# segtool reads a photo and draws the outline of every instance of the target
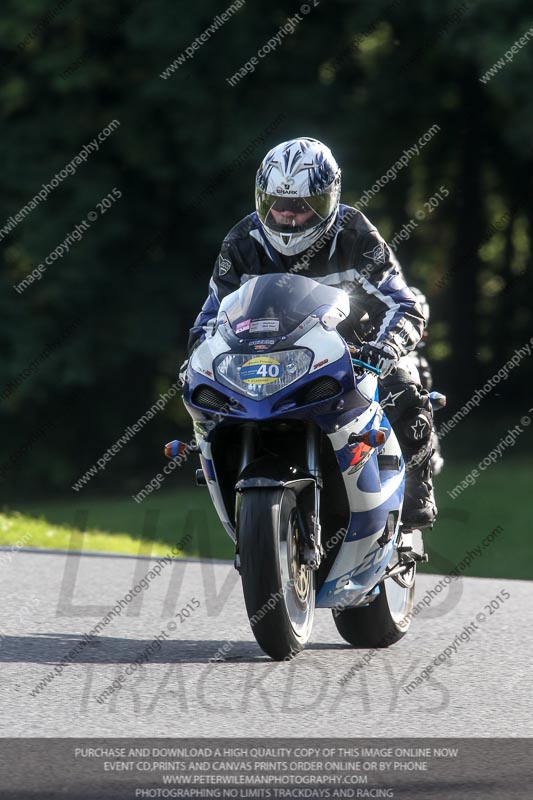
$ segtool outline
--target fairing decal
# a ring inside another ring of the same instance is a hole
[[[197,442],[200,447],[201,454],[200,458],[204,474],[207,480],[207,487],[216,511],[227,533],[235,540],[235,530],[228,517],[219,486],[211,450],[211,444],[202,438],[197,437]]]
[[[370,492],[359,489],[357,485],[357,475],[349,475],[343,472],[343,476],[348,497],[349,504],[351,512],[358,511],[371,511],[380,507],[383,503],[391,498],[401,485],[404,477],[404,471],[403,469],[398,472],[388,473],[391,477],[385,481],[381,480],[381,488],[379,492],[374,491]],[[374,469],[370,462],[364,466],[365,470],[369,468]]]

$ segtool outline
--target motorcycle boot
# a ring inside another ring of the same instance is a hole
[[[437,513],[432,480],[434,451],[433,446],[432,414],[430,408],[415,409],[398,421],[396,428],[398,437],[404,456],[406,468],[406,474],[402,515],[402,522],[404,529],[425,528],[431,527],[436,519]]]
[[[410,369],[401,366],[390,375],[380,380],[379,388],[381,405],[387,416],[396,434],[404,457],[406,473],[405,492],[402,519],[404,529],[425,528],[433,525],[437,512],[434,496],[432,478],[435,461],[435,435],[433,421],[433,411],[428,391],[424,389]]]

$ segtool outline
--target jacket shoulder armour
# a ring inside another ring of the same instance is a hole
[[[377,233],[377,229],[364,214],[357,209],[347,205],[341,204],[339,207],[338,221],[343,230],[352,232],[359,236],[363,236],[372,233]]]
[[[234,225],[226,235],[223,242],[233,242],[237,244],[239,242],[247,239],[252,231],[257,230],[259,226],[254,212],[241,219],[236,225]]]

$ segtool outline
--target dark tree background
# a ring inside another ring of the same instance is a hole
[[[220,241],[231,226],[252,209],[254,175],[263,153],[279,141],[299,135],[316,136],[330,145],[343,169],[343,201],[353,203],[435,123],[441,130],[369,204],[365,212],[389,239],[413,218],[419,225],[396,251],[411,281],[427,293],[432,309],[429,351],[439,387],[448,392],[450,417],[532,335],[533,39],[485,83],[479,78],[533,26],[528,0],[464,0],[372,1],[320,0],[271,54],[233,88],[226,81],[299,10],[298,4],[247,2],[166,80],[159,76],[230,4],[208,0],[194,4],[164,0],[119,0],[101,5],[84,0],[4,0],[0,25],[1,194],[0,228],[114,119],[121,123],[77,171],[1,240],[0,360],[0,412],[4,498],[65,490],[168,388],[184,355],[187,332],[203,300]],[[158,467],[161,443],[188,430],[182,404],[174,402],[121,452],[111,469],[94,480],[94,489],[126,489],[134,475],[136,487]],[[14,289],[115,186],[123,196],[61,257],[20,295]],[[533,375],[532,358],[524,358],[507,383],[484,403],[481,418],[527,409]],[[420,222],[416,215],[443,185],[451,194]],[[13,391],[8,388],[43,353],[42,360]]]

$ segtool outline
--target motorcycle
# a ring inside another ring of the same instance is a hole
[[[207,486],[217,514],[235,546],[235,566],[241,575],[245,604],[253,633],[262,650],[275,660],[289,659],[302,650],[312,631],[315,608],[331,608],[339,635],[354,647],[388,647],[402,638],[410,627],[417,563],[427,560],[420,531],[403,529],[401,517],[405,474],[404,460],[396,437],[378,400],[378,370],[356,357],[336,328],[349,315],[350,303],[347,293],[303,276],[270,274],[251,278],[222,300],[216,320],[189,360],[183,391],[184,404],[192,419],[201,466],[196,481]],[[175,441],[165,447],[169,458],[180,457],[186,444]]]

